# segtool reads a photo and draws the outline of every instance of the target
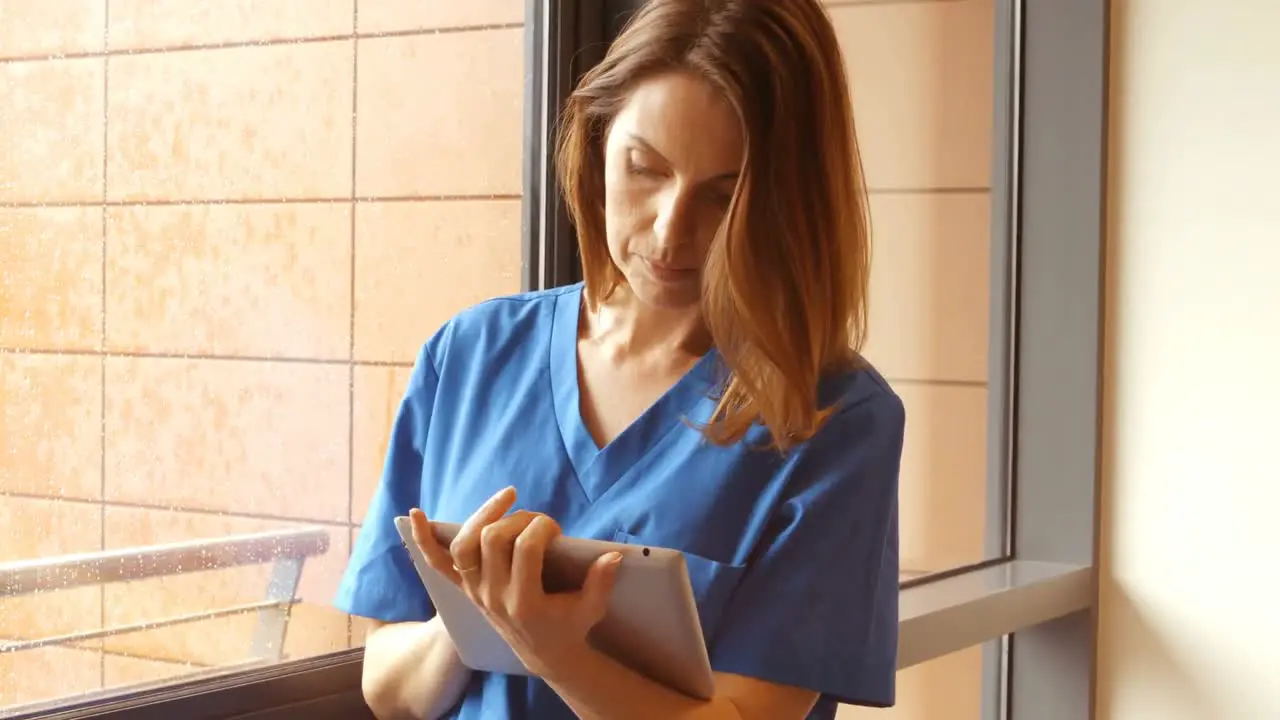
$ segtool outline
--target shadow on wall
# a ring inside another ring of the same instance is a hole
[[[1145,610],[1112,578],[1103,576],[1101,593],[1104,611],[1100,636],[1107,639],[1098,649],[1098,669],[1097,706],[1102,713],[1098,717],[1119,720],[1143,720],[1147,718],[1165,720],[1216,720],[1221,715],[1215,715],[1209,691],[1200,685],[1167,637],[1151,612]],[[1127,690],[1122,695],[1114,692],[1116,686],[1124,686]],[[1117,653],[1111,648],[1123,648]]]

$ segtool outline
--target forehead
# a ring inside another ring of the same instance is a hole
[[[709,83],[694,75],[686,73],[666,73],[646,79],[637,84],[614,121],[610,138],[624,141],[639,137],[672,164],[701,169],[713,174],[738,170],[743,158],[743,140],[737,114],[727,100]]]

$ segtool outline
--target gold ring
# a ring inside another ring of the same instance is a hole
[[[468,573],[474,572],[480,569],[479,564],[466,568],[459,568],[455,563],[453,566],[454,571],[460,575],[464,575]]]

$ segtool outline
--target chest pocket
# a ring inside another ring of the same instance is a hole
[[[710,646],[724,611],[745,570],[745,566],[718,562],[705,557],[682,550],[691,586],[694,596],[705,642]],[[661,547],[662,543],[649,542],[644,538],[622,530],[617,530],[613,541],[628,544]]]

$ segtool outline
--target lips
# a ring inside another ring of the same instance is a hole
[[[644,259],[643,261],[650,273],[654,278],[665,282],[680,281],[688,279],[696,274],[696,268],[682,267],[648,259]]]

